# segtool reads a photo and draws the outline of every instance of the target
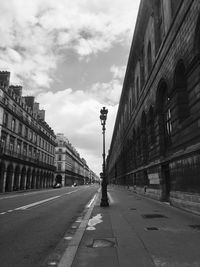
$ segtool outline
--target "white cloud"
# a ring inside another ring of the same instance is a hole
[[[116,79],[118,79],[122,81],[123,80],[124,80],[125,73],[126,69],[126,66],[120,66],[112,65],[110,69],[111,73],[113,73],[113,77]]]
[[[125,0],[116,0],[114,4],[109,0],[85,0],[81,1],[77,0],[72,1],[68,0],[36,0],[32,1],[22,0],[8,0],[0,2],[0,34],[1,38],[0,51],[0,64],[1,68],[8,68],[14,73],[13,78],[13,82],[20,81],[22,76],[26,79],[26,83],[33,88],[38,88],[38,86],[49,88],[51,81],[51,72],[56,69],[59,60],[64,57],[65,49],[72,49],[78,54],[81,59],[89,57],[100,52],[108,51],[114,44],[119,43],[123,45],[129,45],[133,27],[136,10],[139,1]]]

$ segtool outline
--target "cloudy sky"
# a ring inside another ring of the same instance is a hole
[[[63,133],[77,150],[86,160],[90,168],[98,174],[102,167],[102,132],[99,118],[100,110],[103,106],[108,107],[108,113],[106,135],[106,152],[109,148],[125,71],[140,0],[137,0],[45,0],[7,0],[0,2],[0,69],[11,71],[11,84],[19,84],[23,86],[23,95],[34,95],[42,108],[46,109],[46,120],[56,133]]]

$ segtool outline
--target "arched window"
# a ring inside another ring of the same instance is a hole
[[[200,55],[200,15],[199,15],[196,26],[195,34],[194,39],[194,48],[195,56],[198,55]]]
[[[186,72],[184,64],[182,60],[180,60],[177,64],[175,69],[174,78],[174,90],[176,95],[177,105],[177,114],[179,121],[180,122],[184,121],[189,115],[188,93],[187,90],[187,83]]]
[[[172,140],[173,127],[172,122],[172,114],[170,104],[170,98],[169,98],[167,85],[165,81],[161,80],[158,87],[156,99],[156,106],[158,118],[159,133],[158,131],[159,136],[160,150],[161,154],[165,153],[170,147]]]
[[[147,51],[147,64],[148,76],[150,74],[152,67],[152,52],[151,47],[151,43],[149,40]]]
[[[162,43],[164,26],[163,23],[163,4],[162,0],[156,0],[157,13],[157,21],[158,19],[157,28],[158,34],[157,38],[158,36],[158,42],[160,48],[161,43]]]
[[[154,123],[155,125],[154,120],[154,113],[152,105],[149,110],[148,127],[149,125],[149,140],[152,145],[155,141],[155,128],[153,127],[155,127]]]
[[[141,136],[142,150],[143,162],[145,163],[148,157],[148,145],[147,134],[146,119],[146,115],[144,111],[143,111],[142,115],[141,124]]]
[[[180,4],[182,0],[171,0],[171,6],[172,12],[172,16],[174,16],[176,12],[177,11]]]
[[[140,89],[139,86],[139,77],[137,77],[136,82],[136,95],[137,101],[139,98]]]
[[[132,140],[133,140],[132,144],[133,158],[133,167],[136,168],[136,133],[134,128],[133,132],[133,136]]]
[[[136,152],[137,156],[136,154],[137,158],[137,166],[140,166],[141,164],[141,132],[139,126],[137,130],[136,143],[136,147],[137,147]]]
[[[129,103],[129,119],[131,117],[132,109],[132,98],[130,96]]]
[[[16,123],[15,119],[12,119],[11,128],[12,131],[15,131],[15,127]]]

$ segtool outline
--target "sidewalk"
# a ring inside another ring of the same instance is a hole
[[[88,223],[84,232],[73,261],[72,267],[152,267],[200,267],[200,255],[199,251],[200,245],[200,217],[177,209],[162,203],[145,198],[129,190],[115,187],[109,187],[108,192],[110,206],[105,208],[100,207],[101,193],[99,193]]]

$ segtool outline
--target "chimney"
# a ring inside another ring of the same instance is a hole
[[[40,119],[45,120],[45,110],[39,110],[38,114],[40,118]]]
[[[10,80],[10,72],[6,71],[0,71],[0,87],[4,87],[4,88],[9,86]]]
[[[26,105],[32,109],[34,109],[34,97],[32,96],[28,96],[24,97],[26,104]]]
[[[14,93],[16,95],[20,97],[22,96],[22,86],[16,85],[17,86],[11,85],[9,87]]]

